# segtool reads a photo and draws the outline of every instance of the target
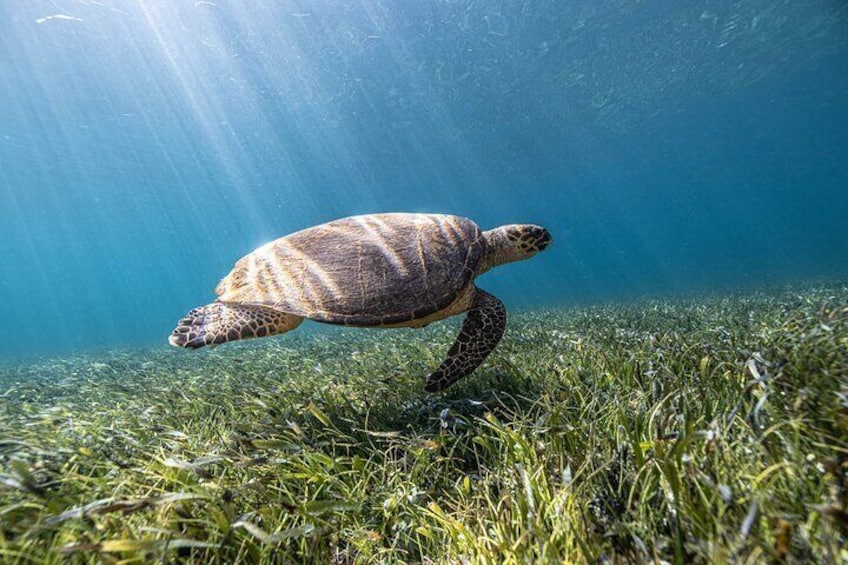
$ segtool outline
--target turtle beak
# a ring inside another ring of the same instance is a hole
[[[532,226],[527,231],[527,238],[533,250],[536,252],[542,251],[552,244],[553,240],[548,230],[540,226]]]
[[[553,243],[552,237],[547,229],[541,228],[541,235],[537,243],[537,245],[540,251],[544,250]]]

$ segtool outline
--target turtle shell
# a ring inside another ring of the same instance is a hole
[[[283,311],[318,321],[355,326],[375,326],[402,323],[426,317],[449,306],[476,275],[478,263],[485,252],[486,244],[479,226],[462,216],[392,213],[349,217],[306,229],[281,238],[260,247],[238,261],[233,269],[219,284],[216,291],[221,302],[270,306]]]

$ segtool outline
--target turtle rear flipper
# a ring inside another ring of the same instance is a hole
[[[252,305],[232,304],[215,302],[204,306],[193,309],[182,318],[169,337],[169,343],[175,346],[195,349],[208,345],[215,345],[229,341],[280,334],[294,329],[302,322],[303,318],[268,307]]]
[[[448,353],[447,359],[428,378],[425,388],[426,392],[437,392],[445,389],[458,380],[470,374],[479,366],[498,344],[504,332],[506,323],[506,310],[503,304],[497,297],[477,288],[470,308],[462,325],[460,333]]]

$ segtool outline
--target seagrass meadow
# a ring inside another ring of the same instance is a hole
[[[831,283],[766,291],[515,313],[502,344],[478,372],[439,396],[422,393],[423,377],[452,340],[456,323],[443,323],[424,330],[338,331],[242,343],[195,355],[158,348],[3,365],[0,395],[0,558],[3,563],[398,563],[845,562],[848,557],[848,285]]]

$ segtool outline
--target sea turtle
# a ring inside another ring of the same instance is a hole
[[[450,215],[405,213],[384,213],[349,217],[299,231],[261,246],[238,261],[232,271],[216,286],[217,301],[194,309],[181,319],[169,338],[171,345],[192,349],[241,339],[279,334],[295,329],[304,319],[333,324],[362,327],[420,327],[467,311],[460,333],[445,360],[427,379],[426,391],[440,391],[473,372],[497,345],[505,329],[506,311],[502,301],[474,285],[475,277],[498,265],[531,257],[552,243],[548,230],[533,224],[514,224],[483,231],[468,218]]]

